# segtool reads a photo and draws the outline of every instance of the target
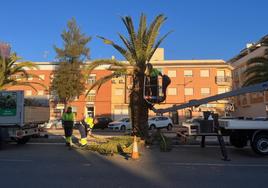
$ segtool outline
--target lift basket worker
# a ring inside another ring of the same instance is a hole
[[[72,112],[72,108],[70,107],[68,107],[65,113],[63,113],[62,119],[62,123],[64,128],[66,143],[67,146],[71,146],[72,144],[72,137],[74,121],[74,114]]]
[[[152,64],[148,63],[147,64],[147,76],[149,73],[150,79],[150,84],[151,96],[152,102],[154,102],[158,103],[163,102],[166,98],[166,90],[168,86],[171,82],[170,78],[166,75],[162,75],[162,74],[158,69],[154,68],[153,68]],[[158,82],[158,76],[161,76],[162,78],[162,91],[163,95],[160,99],[159,94],[158,88],[159,83]]]

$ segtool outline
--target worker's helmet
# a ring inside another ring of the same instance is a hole
[[[67,113],[73,112],[72,111],[72,107],[68,107],[67,109]]]

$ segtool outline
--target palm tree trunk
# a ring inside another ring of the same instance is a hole
[[[135,75],[133,79],[133,89],[130,95],[131,118],[133,129],[134,136],[135,135],[140,137],[143,139],[147,140],[148,138],[148,108],[147,103],[144,99],[143,97],[144,81],[144,75]]]

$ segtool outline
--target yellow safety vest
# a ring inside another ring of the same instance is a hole
[[[88,127],[93,128],[94,124],[93,119],[92,117],[87,117],[85,120],[85,122],[90,126]]]

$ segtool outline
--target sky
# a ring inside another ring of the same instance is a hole
[[[68,20],[75,18],[83,33],[92,37],[92,41],[87,45],[90,49],[90,59],[109,58],[113,56],[122,61],[123,57],[114,49],[110,46],[105,44],[95,36],[99,35],[111,39],[122,45],[117,33],[127,34],[125,28],[120,18],[122,16],[131,16],[136,24],[139,22],[139,18],[142,13],[146,14],[149,22],[151,22],[155,16],[162,13],[168,18],[161,29],[160,36],[172,30],[174,32],[162,43],[161,47],[165,49],[165,60],[171,60],[194,59],[222,59],[227,61],[239,53],[249,43],[256,42],[262,37],[268,33],[268,15],[267,10],[268,4],[268,0],[154,0],[0,0],[0,40],[8,43],[12,46],[12,50],[25,60],[36,61],[54,61],[56,55],[53,46],[62,47],[63,43],[60,34],[66,27]]]

